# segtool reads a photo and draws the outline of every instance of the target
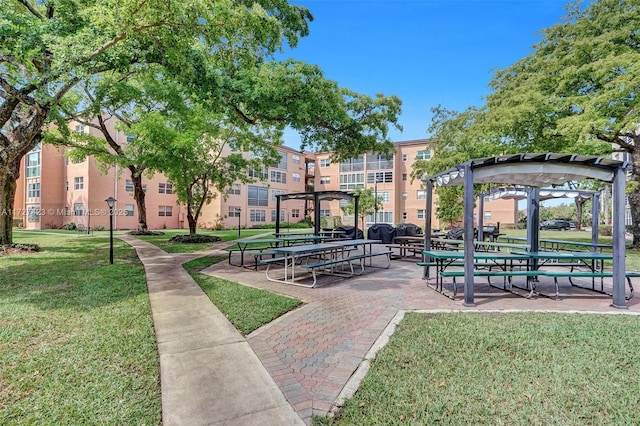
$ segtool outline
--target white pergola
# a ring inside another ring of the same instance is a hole
[[[558,188],[541,188],[537,193],[539,200],[538,202],[552,199],[563,198],[569,198],[574,199],[579,198],[592,200],[592,242],[595,247],[598,243],[598,228],[600,204],[600,191],[589,190]],[[503,186],[482,192],[478,197],[478,240],[482,240],[483,236],[483,222],[484,202],[493,201],[499,199],[528,200],[527,207],[538,204],[530,198],[536,196],[536,192],[530,187]],[[535,244],[533,241],[533,236],[529,231],[531,226],[527,226],[527,241],[530,245],[534,243],[537,248],[537,238]],[[527,221],[532,216],[529,211],[527,213]]]
[[[528,203],[527,237],[533,251],[537,250],[539,222],[539,205],[541,188],[586,179],[598,180],[612,184],[613,194],[613,283],[612,306],[623,309],[627,308],[625,297],[625,258],[626,254],[624,210],[625,206],[625,187],[627,162],[612,160],[608,158],[575,154],[558,154],[554,153],[532,154],[505,155],[474,159],[432,176],[426,176],[421,180],[426,184],[427,194],[427,211],[425,223],[425,249],[430,248],[431,222],[431,213],[434,185],[443,186],[464,185],[464,241],[473,241],[474,233],[474,224],[473,215],[475,195],[473,185],[489,183],[507,185],[515,185],[529,188]],[[464,306],[474,306],[474,276],[473,272],[474,244],[464,244]]]

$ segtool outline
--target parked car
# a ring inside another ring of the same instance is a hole
[[[569,221],[563,220],[549,220],[547,221],[543,221],[540,225],[540,229],[543,230],[570,230],[571,228]]]

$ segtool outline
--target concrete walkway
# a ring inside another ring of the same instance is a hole
[[[219,424],[240,425],[305,425],[286,400],[275,382],[265,369],[246,340],[211,302],[180,264],[203,254],[173,256],[151,244],[129,236],[119,237],[135,248],[145,268],[150,301],[160,360],[163,425],[215,425]]]
[[[122,238],[135,247],[145,267],[160,354],[164,424],[205,424],[262,425],[311,424],[312,415],[326,415],[355,390],[368,368],[368,361],[382,345],[406,311],[537,311],[623,313],[640,314],[640,304],[637,296],[629,304],[629,310],[618,310],[610,307],[611,297],[562,284],[560,301],[539,297],[530,300],[481,284],[476,284],[476,308],[463,308],[461,300],[450,300],[429,288],[421,278],[423,271],[412,262],[393,260],[390,269],[368,269],[366,274],[348,279],[325,276],[319,277],[319,287],[311,289],[266,281],[263,270],[256,271],[230,266],[225,262],[209,267],[204,273],[301,299],[304,305],[243,338],[211,303],[180,265],[185,261],[218,251],[216,246],[210,251],[184,255],[170,255],[154,246],[131,237]],[[552,282],[540,282],[537,289],[552,291]]]

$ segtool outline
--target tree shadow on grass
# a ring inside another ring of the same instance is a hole
[[[135,250],[123,242],[118,241],[114,242],[114,265],[109,264],[109,245],[107,238],[84,240],[69,239],[47,244],[41,244],[42,251],[0,257],[0,299],[23,301],[35,305],[42,310],[61,309],[89,310],[111,304],[146,293],[147,289],[143,266],[136,256]]]

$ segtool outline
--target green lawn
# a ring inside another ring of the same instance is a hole
[[[640,320],[637,316],[533,313],[511,314],[415,314],[408,314],[386,346],[376,355],[371,369],[353,398],[348,401],[338,420],[333,422],[327,418],[315,418],[316,424],[355,425],[388,425],[469,424],[514,425],[518,424],[559,425],[640,424],[639,396],[640,384],[636,374],[640,369]]]
[[[43,252],[0,257],[0,408],[0,425],[37,424],[138,424],[158,425],[161,420],[158,357],[150,314],[144,271],[132,248],[116,239],[114,244],[116,264],[108,265],[108,234],[89,237],[70,234],[39,233],[15,231],[14,242],[37,243],[43,248]]]
[[[186,269],[216,306],[231,322],[240,332],[246,335],[302,304],[301,300],[275,294],[261,289],[240,285],[236,283],[202,274],[198,272],[215,263],[226,260],[226,257],[203,257],[184,264]]]
[[[152,243],[168,253],[190,253],[209,248],[213,244],[209,243],[189,244],[191,243],[173,243],[168,240],[175,235],[188,235],[188,230],[181,229],[177,230],[173,229],[171,230],[162,230],[166,235],[156,236],[137,236],[137,238]],[[238,230],[213,231],[207,230],[198,230],[197,235],[210,235],[220,237],[222,241],[230,241],[238,239]],[[241,238],[245,238],[263,234],[271,235],[275,230],[265,229],[241,229]]]
[[[539,238],[542,239],[569,241],[575,241],[589,243],[591,242],[591,231],[564,231],[542,230],[541,229]],[[629,249],[628,244],[627,243],[626,258],[626,270],[636,271],[640,271],[640,251]],[[526,230],[501,230],[501,231],[509,236],[526,238]],[[606,244],[612,244],[613,240],[611,236],[599,236],[599,243]],[[611,267],[611,261],[605,263],[605,265]],[[611,250],[603,250],[607,252],[611,252]]]

